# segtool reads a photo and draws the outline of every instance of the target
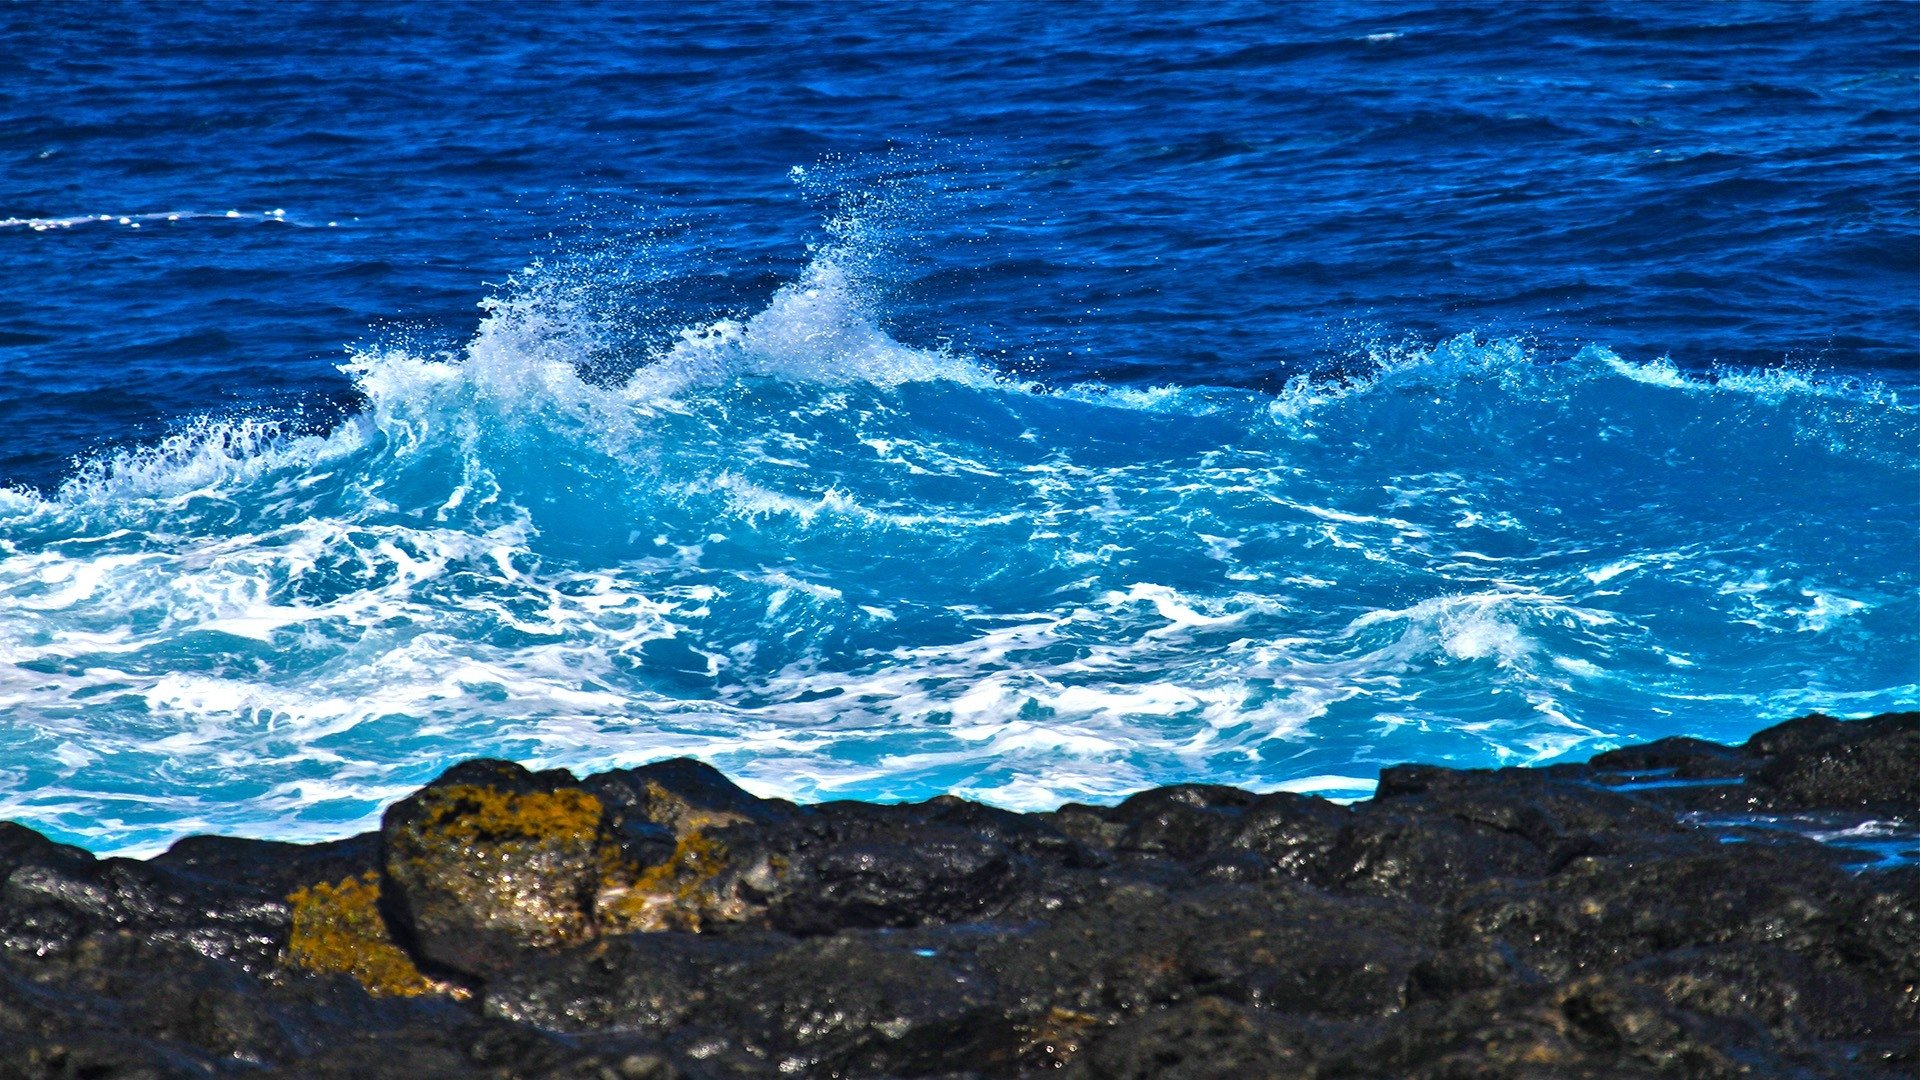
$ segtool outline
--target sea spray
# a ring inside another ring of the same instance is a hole
[[[1736,738],[1756,720],[1820,708],[1857,714],[1912,705],[1920,613],[1912,551],[1920,412],[1889,387],[1792,371],[1692,373],[1590,347],[1567,357],[1473,336],[1386,350],[1337,375],[1297,376],[1276,393],[1206,386],[1047,385],[890,337],[858,247],[842,235],[754,315],[686,328],[609,378],[596,294],[534,273],[497,297],[457,354],[369,347],[348,365],[362,405],[323,434],[258,419],[201,420],[154,444],[96,458],[53,492],[10,491],[0,505],[0,739],[0,813],[101,850],[149,851],[190,830],[316,838],[367,827],[383,803],[462,758],[485,755],[592,770],[687,753],[715,762],[766,795],[908,799],[952,791],[1020,809],[1107,798],[1182,779],[1361,796],[1382,762],[1530,763],[1673,733]]]

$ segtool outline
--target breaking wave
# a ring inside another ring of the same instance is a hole
[[[193,830],[317,838],[368,826],[381,804],[471,755],[596,770],[686,753],[714,762],[763,795],[911,799],[952,792],[1021,809],[1114,798],[1147,785],[1191,779],[1359,796],[1386,762],[1527,763],[1672,733],[1728,738],[1806,708],[1858,713],[1919,704],[1920,589],[1916,589],[1920,416],[1895,388],[1786,370],[1691,373],[1591,347],[1561,358],[1474,337],[1376,352],[1360,370],[1295,378],[1276,394],[1217,387],[1045,386],[949,351],[910,348],[886,333],[857,260],[830,244],[755,316],[689,328],[617,380],[591,376],[595,313],[533,271],[494,302],[457,356],[371,349],[349,364],[363,407],[325,434],[258,419],[203,420],[154,445],[86,462],[55,492],[0,492],[0,812],[99,850],[148,851]]]

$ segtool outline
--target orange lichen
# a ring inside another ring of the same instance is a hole
[[[648,780],[644,786],[646,812],[648,819],[668,828],[676,835],[746,823],[750,819],[737,813],[696,808],[684,798],[654,780]]]
[[[297,890],[288,897],[292,916],[292,927],[284,959],[289,966],[311,972],[348,974],[376,996],[412,996],[450,989],[425,977],[392,939],[377,906],[380,892],[378,875],[370,871],[360,878],[348,877],[333,885],[321,883]]]
[[[454,842],[530,840],[593,843],[599,836],[604,810],[598,797],[580,789],[563,789],[552,792],[513,793],[476,785],[458,784],[424,790],[420,797],[428,807],[418,826],[424,832],[434,832]]]
[[[528,946],[549,946],[585,940],[593,935],[591,906],[580,895],[612,848],[601,801],[579,788],[519,792],[472,784],[452,784],[425,789],[415,797],[417,808],[409,824],[388,830],[386,869],[413,897],[423,897],[477,928],[504,933]]]
[[[1018,1050],[1020,1058],[1029,1066],[1042,1069],[1062,1069],[1080,1050],[1093,1030],[1100,1026],[1099,1019],[1089,1014],[1053,1006],[1047,1013],[1022,1027]]]
[[[680,835],[672,855],[663,863],[647,868],[626,883],[617,867],[608,877],[602,889],[599,914],[606,929],[653,931],[672,929],[700,930],[708,904],[701,888],[717,877],[726,862],[726,847],[696,830]]]

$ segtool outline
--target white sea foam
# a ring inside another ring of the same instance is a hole
[[[100,226],[115,225],[136,229],[145,224],[159,223],[168,224],[206,219],[230,220],[235,219],[315,228],[313,223],[288,217],[284,208],[264,211],[247,211],[231,210],[223,212],[176,210],[118,214],[87,214],[47,217],[18,217],[0,218],[0,229],[17,228],[40,232],[70,229],[79,226]]]
[[[1918,699],[1910,681],[1873,675],[1872,652],[1914,600],[1826,558],[1794,514],[1746,514],[1706,538],[1692,502],[1720,492],[1766,506],[1778,479],[1750,466],[1822,452],[1734,410],[1839,402],[1875,423],[1911,424],[1889,398],[1779,381],[1766,390],[1598,354],[1545,364],[1514,343],[1459,338],[1428,349],[1379,349],[1364,372],[1339,381],[1297,378],[1276,396],[1226,389],[1033,387],[950,350],[912,348],[882,330],[857,253],[839,243],[752,316],[689,329],[615,386],[579,373],[601,341],[595,311],[557,274],[538,268],[486,306],[474,337],[454,356],[372,348],[349,364],[365,408],[324,435],[261,419],[202,420],[149,447],[97,458],[54,493],[0,492],[0,810],[105,849],[144,850],[190,828],[314,838],[368,826],[379,805],[459,758],[483,753],[584,771],[686,753],[713,760],[761,794],[916,798],[947,790],[1018,808],[1118,798],[1149,784],[1191,778],[1357,798],[1382,760],[1420,757],[1480,764],[1550,759],[1629,734],[1617,703],[1694,719],[1812,707],[1869,709]],[[1855,667],[1847,686],[1776,693],[1805,662],[1803,637]],[[1702,432],[1732,440],[1728,468],[1694,451]],[[1568,483],[1574,467],[1592,468],[1617,499]],[[1765,658],[1736,671],[1727,653]]]
[[[1824,374],[1788,367],[1757,369],[1718,367],[1703,376],[1683,372],[1667,357],[1639,364],[1624,360],[1607,350],[1589,349],[1584,355],[1590,355],[1614,373],[1642,384],[1701,393],[1722,392],[1749,396],[1773,404],[1807,398],[1860,403],[1910,411],[1917,406],[1902,403],[1900,393],[1875,379],[1856,376]]]

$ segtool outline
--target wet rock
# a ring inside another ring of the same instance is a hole
[[[1224,835],[1226,849],[1255,855],[1274,872],[1303,880],[1323,880],[1327,875],[1330,858],[1352,820],[1350,809],[1318,798],[1287,793],[1276,793],[1257,798]]]
[[[1765,851],[1668,855],[1657,859],[1595,858],[1579,860],[1549,880],[1504,882],[1462,899],[1450,937],[1503,941],[1535,967],[1557,978],[1601,964],[1633,959],[1682,945],[1737,939],[1755,924],[1777,930],[1776,916],[1798,925],[1821,914],[1794,881],[1774,878],[1782,868]],[[1765,859],[1769,865],[1748,869],[1752,859]]]
[[[1836,928],[1836,947],[1852,968],[1877,978],[1890,994],[1898,1014],[1911,1029],[1920,1030],[1920,956],[1920,864],[1910,863],[1893,868],[1862,873],[1856,880],[1859,888],[1851,893],[1847,916]]]
[[[1853,723],[1812,716],[1760,733],[1738,748],[1675,739],[1543,769],[1388,768],[1375,798],[1347,807],[1310,797],[1189,784],[1142,793],[1118,805],[1021,815],[949,798],[901,806],[759,800],[707,767],[685,759],[590,777],[470,761],[388,810],[381,833],[318,846],[192,837],[148,862],[96,858],[15,826],[0,826],[0,1077],[522,1077],[666,1080],[796,1076],[988,1078],[1060,1071],[1079,1077],[1897,1077],[1920,1069],[1920,863],[1877,862],[1845,839],[1920,828],[1912,713]]]
[[[0,1033],[0,1076],[10,1080],[194,1080],[215,1075],[210,1066],[153,1043],[99,1031],[83,1031],[42,1039],[24,1039]]]
[[[1380,792],[1363,807],[1366,814],[1419,809],[1425,818],[1440,814],[1469,826],[1487,829],[1524,840],[1556,864],[1573,855],[1604,849],[1613,835],[1682,832],[1671,815],[1630,796],[1583,783],[1559,781],[1550,773],[1521,770],[1448,770],[1425,767],[1399,766],[1382,771]]]
[[[602,1055],[526,1027],[471,1018],[443,1016],[436,1022],[345,1033],[295,1062],[270,1071],[264,1075],[309,1080],[408,1080],[445,1077],[545,1080],[625,1080],[629,1076],[677,1080],[679,1074],[658,1056],[641,1053]]]
[[[1740,812],[1845,810],[1912,819],[1920,816],[1920,713],[1894,713],[1857,721],[1843,721],[1815,713],[1760,731],[1739,747],[1726,747],[1689,739],[1672,739],[1600,754],[1580,771],[1584,779],[1632,787],[1635,797],[1662,807]],[[1718,779],[1724,785],[1686,783]]]
[[[67,869],[83,868],[96,862],[92,854],[76,847],[56,843],[32,830],[13,822],[0,822],[0,880],[4,880],[16,868],[23,865],[57,867]]]
[[[533,958],[486,988],[483,1007],[488,1015],[570,1033],[610,1029],[663,1037],[686,1025],[709,1008],[716,986],[731,979],[737,967],[779,950],[788,943],[779,938],[752,934],[720,936],[673,933],[637,933],[607,938],[587,946]]]
[[[233,961],[255,972],[268,969],[285,943],[290,914],[280,898],[257,886],[210,882],[174,874],[152,864],[121,859],[99,860],[72,858],[67,852],[55,851],[45,860],[18,863],[0,884],[0,946],[11,952],[44,956],[72,951],[92,936],[125,931],[155,942],[184,944],[206,956]]]
[[[1688,737],[1671,737],[1646,744],[1605,752],[1592,758],[1589,765],[1594,769],[1627,773],[1640,773],[1679,779],[1726,778],[1743,776],[1752,763],[1753,755],[1746,750]]]
[[[981,949],[978,960],[1015,1003],[1032,1016],[1060,1009],[1108,1021],[1199,995],[1215,995],[1262,1008],[1321,1016],[1362,1017],[1387,1014],[1399,1006],[1409,970],[1419,955],[1418,934],[1407,909],[1375,901],[1339,902],[1309,890],[1216,884],[1189,896],[1129,883],[1041,927],[996,939]]]
[[[1920,812],[1920,714],[1905,714],[1900,722],[1883,722],[1881,738],[1849,740],[1834,736],[1804,746],[1797,739],[1793,745],[1777,749],[1772,760],[1755,774],[1755,779],[1772,791],[1772,806],[1787,809],[1850,807],[1877,809],[1893,814]]]
[[[977,830],[954,827],[890,808],[840,804],[822,808],[777,841],[781,871],[769,908],[773,925],[794,934],[819,934],[842,928],[915,926],[922,923],[963,921],[984,915],[1014,889],[1020,876],[1015,857],[1001,838]]]
[[[982,977],[934,956],[895,946],[875,935],[851,934],[812,939],[741,966],[719,994],[720,1014],[732,1021],[726,1025],[764,1048],[783,1072],[871,1075],[912,1075],[958,1071],[1011,1040],[1010,1025],[991,1008],[991,985]]]
[[[425,788],[386,810],[381,828],[381,903],[400,940],[429,967],[463,977],[483,977],[505,971],[529,951],[586,940],[593,935],[595,900],[617,855],[610,821],[600,800],[563,771],[535,774],[508,762],[474,761],[455,767]]]
[[[1370,1044],[1338,1050],[1322,1063],[1316,1076],[1333,1078],[1394,1076],[1430,1080],[1458,1077],[1603,1080],[1662,1077],[1726,1080],[1751,1073],[1746,1067],[1692,1034],[1654,995],[1634,989],[1621,990],[1603,981],[1591,980],[1544,991],[1503,988],[1457,997],[1413,1011]]]
[[[798,941],[777,933],[716,937],[677,934],[635,934],[606,940],[531,964],[487,990],[487,1014],[573,1033],[612,1029],[659,1038],[691,1028],[723,1033],[747,1052],[787,1073],[826,1069],[858,1075],[900,1075],[957,1070],[994,1038],[988,986],[979,975],[881,937],[853,933]]]
[[[1524,838],[1493,828],[1448,818],[1410,813],[1377,812],[1358,816],[1326,858],[1332,881],[1345,889],[1430,903],[1443,902],[1470,887],[1491,879],[1535,877],[1547,871],[1548,856]]]
[[[1750,737],[1739,749],[1750,757],[1768,758],[1785,753],[1799,753],[1838,743],[1870,741],[1888,726],[1905,726],[1917,714],[1907,713],[1885,714],[1865,720],[1849,723],[1821,713],[1813,713],[1768,727]]]
[[[902,927],[989,917],[1024,903],[1043,910],[1057,905],[1073,885],[1073,873],[1100,861],[1088,848],[1041,821],[952,799],[938,799],[914,807],[834,803],[796,810],[776,807],[759,825],[731,820],[695,823],[680,835],[669,859],[640,873],[627,887],[602,895],[602,927],[607,931],[769,926],[802,936],[855,927]]]
[[[1197,858],[1211,850],[1220,835],[1232,828],[1257,797],[1237,789],[1213,785],[1186,784],[1155,789],[1130,797],[1106,815],[1108,820],[1122,827],[1114,845],[1118,850],[1159,855],[1185,860]]]
[[[192,836],[181,839],[165,852],[148,861],[150,865],[173,873],[280,897],[314,882],[331,882],[379,870],[379,835],[370,833],[331,842],[302,844],[219,836]]]
[[[1410,969],[1405,996],[1409,1003],[1440,1000],[1508,985],[1544,984],[1535,972],[1517,958],[1513,951],[1502,944],[1483,938],[1472,938],[1452,944],[1425,956]]]
[[[582,788],[597,797],[617,818],[662,826],[673,836],[737,824],[752,823],[765,824],[787,819],[796,811],[792,804],[779,800],[762,800],[741,789],[718,770],[694,759],[676,758],[631,769],[616,770],[591,776],[581,783]]]
[[[1141,1017],[1102,1034],[1085,1051],[1074,1056],[1062,1076],[1082,1080],[1239,1080],[1251,1077],[1285,1080],[1312,1076],[1307,1058],[1258,1012],[1219,998],[1205,997]]]
[[[1739,943],[1662,952],[1624,968],[1630,980],[1651,990],[1668,1003],[1696,1015],[1761,1025],[1780,1043],[1793,1044],[1859,1037],[1900,1030],[1906,1023],[1892,996],[1872,991],[1850,972],[1790,949],[1767,943]]]

